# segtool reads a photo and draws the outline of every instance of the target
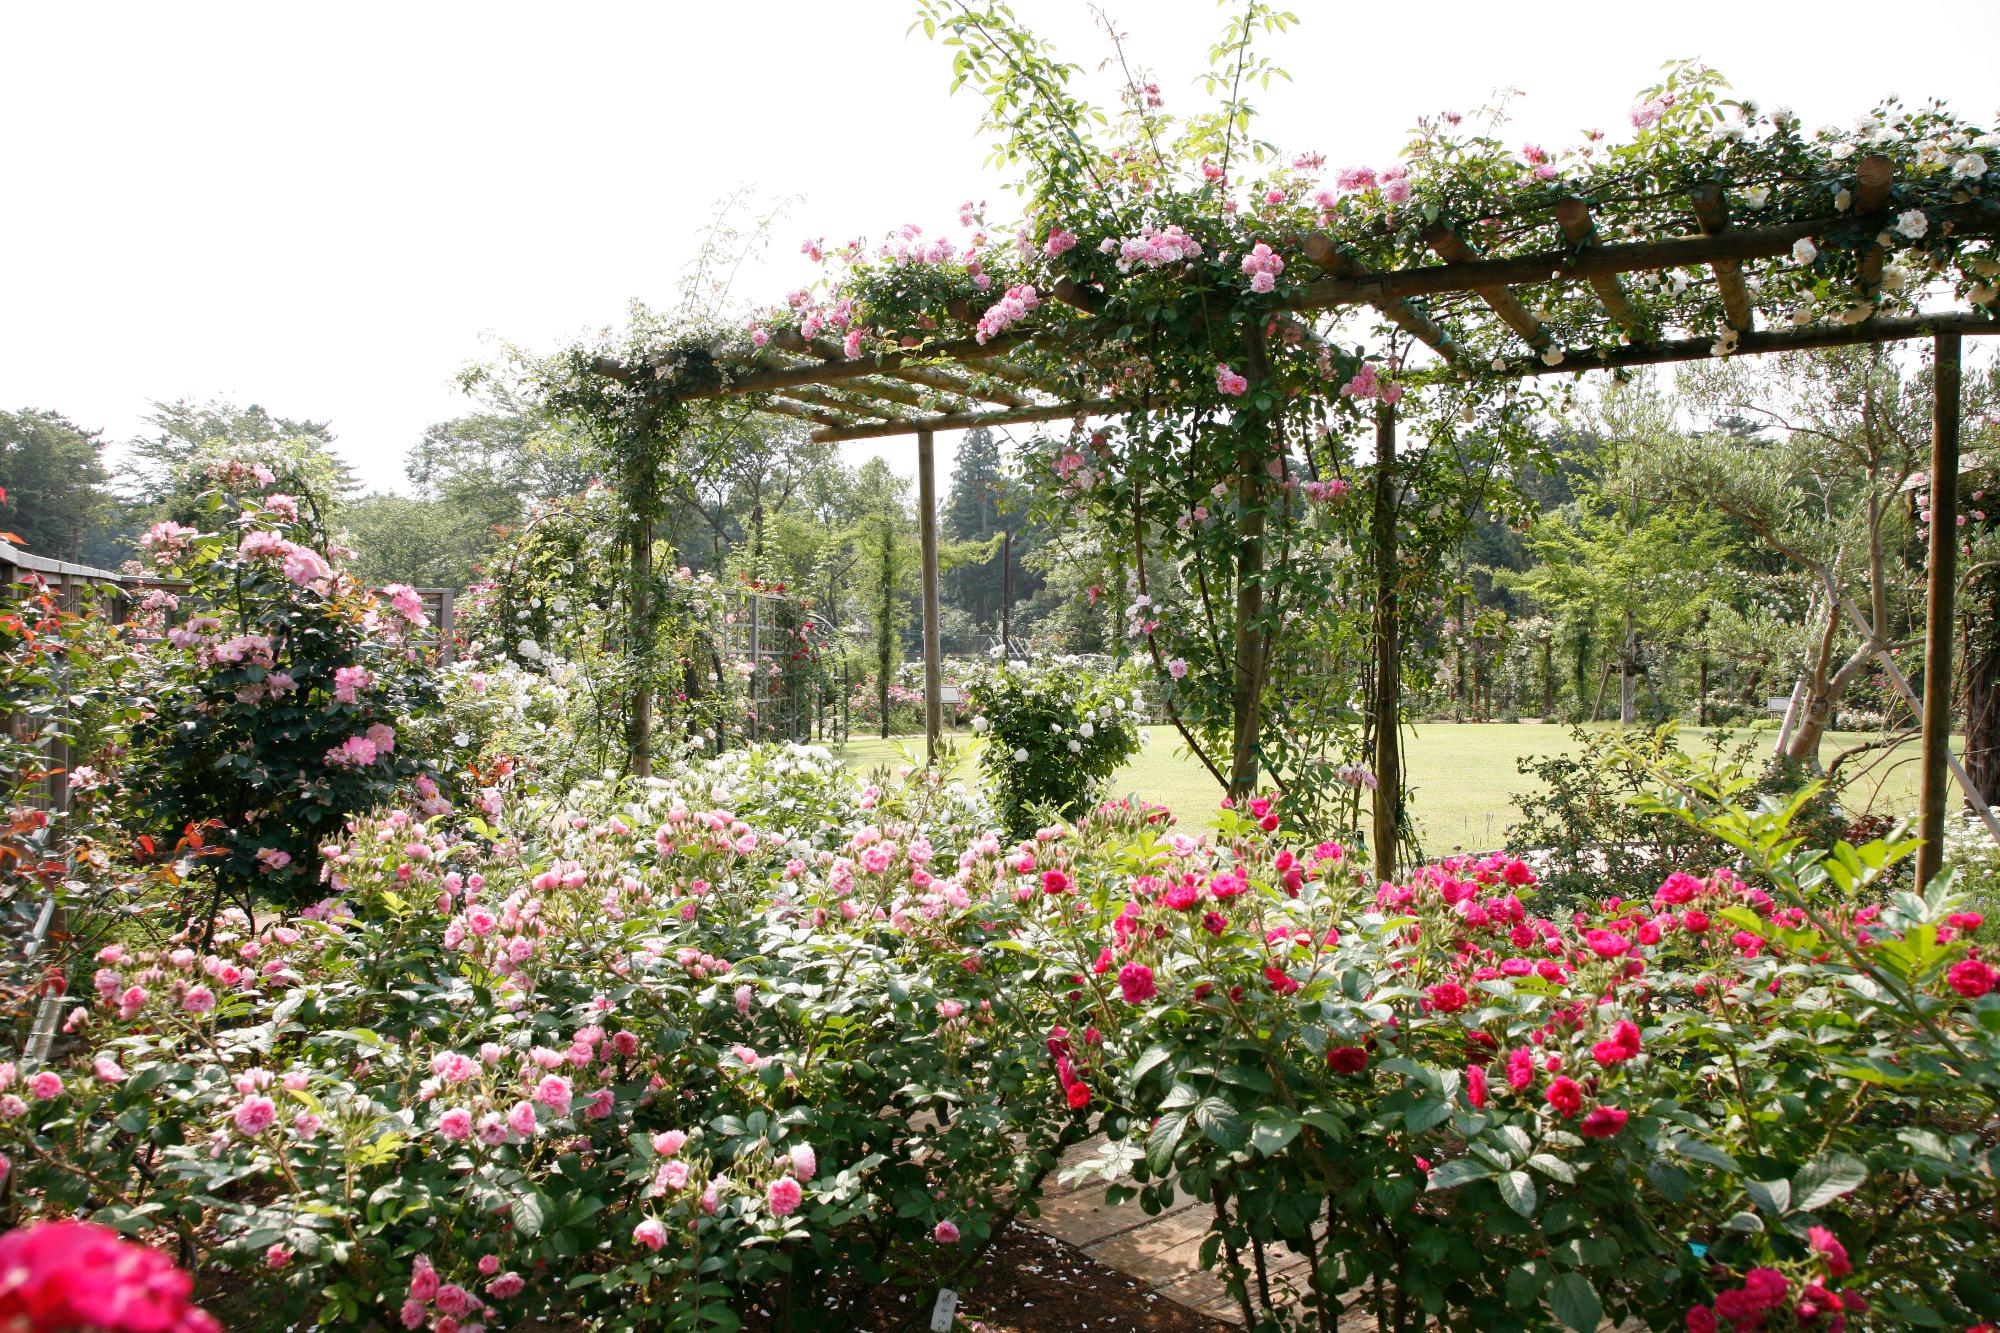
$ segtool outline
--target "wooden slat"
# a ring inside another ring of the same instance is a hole
[[[815,441],[832,442],[915,434],[923,430],[939,431],[1067,419],[1073,417],[1108,414],[1117,410],[1117,404],[1108,398],[1020,409],[1008,409],[933,417],[921,420],[885,423],[879,425],[859,424],[816,431],[812,437]]]
[[[1641,320],[1616,274],[1592,275],[1587,281],[1609,317],[1635,342],[1643,335]],[[1557,205],[1556,216],[1565,236],[1574,246],[1587,247],[1595,245],[1596,229],[1588,204],[1581,199],[1570,198]]]
[[[1755,311],[1744,279],[1740,262],[1732,259],[1718,259],[1710,264],[1730,328],[1742,335],[1755,329]],[[1711,237],[1730,230],[1730,220],[1724,195],[1724,183],[1717,178],[1692,195],[1692,207],[1702,232]]]
[[[2000,320],[1960,314],[1946,314],[1890,320],[1871,320],[1849,325],[1825,325],[1782,331],[1755,331],[1741,336],[1732,356],[1896,341],[1932,336],[1939,332],[1956,332],[1967,336],[2000,335]],[[1540,358],[1528,358],[1497,373],[1517,377],[1575,373],[1592,370],[1709,359],[1714,356],[1712,338],[1700,338],[1657,343],[1638,344],[1612,349],[1590,348],[1566,351],[1560,364],[1548,365]]]
[[[1486,284],[1473,289],[1494,311],[1497,315],[1533,347],[1539,350],[1551,344],[1551,335],[1505,284]],[[1479,260],[1478,252],[1449,226],[1438,224],[1426,229],[1424,236],[1426,243],[1447,262],[1472,265]]]
[[[1448,332],[1415,303],[1405,298],[1375,303],[1375,308],[1392,322],[1428,346],[1448,363],[1459,364],[1466,356],[1464,349],[1451,338]],[[1315,232],[1304,239],[1302,249],[1308,260],[1325,272],[1336,277],[1353,277],[1372,272],[1329,237]]]

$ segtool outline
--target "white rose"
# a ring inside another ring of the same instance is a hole
[[[1835,160],[1843,160],[1853,155],[1857,148],[1850,142],[1841,142],[1833,145],[1830,150],[1830,157]]]
[[[1765,207],[1769,202],[1771,191],[1768,186],[1757,186],[1744,191],[1742,197],[1747,207],[1753,210],[1759,210]]]
[[[1852,205],[1852,194],[1850,190],[1844,187],[1836,192],[1834,203],[1836,210],[1844,212],[1850,209]]]
[[[1564,358],[1563,349],[1551,347],[1542,354],[1542,358],[1547,365],[1554,366],[1561,364]]]
[[[1012,757],[1014,762],[1023,763],[1028,760],[1028,751],[1024,748],[1017,748]]]
[[[983,715],[973,717],[971,724],[972,728],[976,734],[985,735],[991,727],[990,720]]]
[[[1922,238],[1928,231],[1928,217],[1921,209],[1913,209],[1904,212],[1898,216],[1893,228],[1906,238],[1913,240]]]
[[[1079,727],[1079,733],[1082,738],[1087,739],[1094,737],[1095,731],[1094,723],[1084,722]]]
[[[1952,173],[1954,177],[1964,179],[1978,179],[1983,177],[1988,169],[1985,158],[1977,154],[1968,154],[1955,160],[1952,165]]]
[[[1080,741],[1076,739],[1071,739],[1067,744],[1071,753],[1080,753],[1082,749],[1082,745]]]
[[[1812,264],[1818,256],[1818,250],[1811,238],[1803,237],[1794,243],[1792,252],[1793,260],[1803,266]]]

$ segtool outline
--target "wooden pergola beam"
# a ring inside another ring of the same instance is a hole
[[[756,405],[756,410],[790,418],[806,421],[822,428],[838,428],[849,424],[850,418],[800,403],[773,396]],[[802,389],[793,391],[802,397],[811,391]]]
[[[1496,314],[1531,346],[1539,350],[1550,345],[1553,339],[1541,322],[1504,283],[1487,283],[1472,288]],[[1423,234],[1427,245],[1450,264],[1473,266],[1480,262],[1478,252],[1452,228],[1440,223],[1427,228]]]
[[[1959,313],[1890,320],[1872,320],[1850,325],[1823,325],[1791,330],[1754,332],[1742,335],[1731,356],[1805,350],[1929,337],[1944,331],[1970,336],[2000,334],[2000,320]],[[1691,339],[1608,348],[1567,350],[1561,362],[1551,366],[1539,357],[1494,373],[1501,376],[1523,377],[1575,373],[1593,370],[1710,359],[1715,357],[1713,338]]]
[[[850,397],[842,396],[832,388],[802,386],[787,392],[789,397],[827,409],[836,414],[836,419],[822,424],[836,426],[853,425],[858,414],[890,421],[905,421],[914,419],[890,406],[870,400],[856,402]]]
[[[861,423],[820,430],[811,437],[817,442],[837,442],[981,427],[1040,422],[1095,415],[1105,415],[1119,410],[1117,402],[1109,399],[1096,399],[1026,408],[954,414],[873,424]]]
[[[971,380],[934,367],[906,366],[881,372],[884,376],[935,389],[971,401],[988,401],[1011,407],[1034,406],[1034,401],[1008,388],[983,386]],[[794,330],[780,329],[771,333],[771,343],[783,350],[829,363],[848,360],[841,347],[824,338],[806,339]],[[905,401],[871,386],[876,396]]]
[[[1733,229],[1717,236],[1697,235],[1654,241],[1603,245],[1581,253],[1556,251],[1499,259],[1481,259],[1308,282],[1288,305],[1301,310],[1376,303],[1397,298],[1481,291],[1484,287],[1588,278],[1594,275],[1708,265],[1719,259],[1751,260],[1787,254],[1797,240],[1851,225],[1852,218],[1835,216],[1755,229]],[[2000,201],[1975,200],[1930,211],[1934,224],[1952,227],[1965,234],[1989,234],[2000,229]]]
[[[1853,193],[1853,211],[1857,219],[1875,218],[1883,214],[1889,205],[1894,169],[1891,160],[1885,155],[1873,154],[1859,160],[1856,170],[1856,181]],[[1879,290],[1886,259],[1886,251],[1872,236],[1864,235],[1865,248],[1860,255],[1860,277],[1864,295],[1872,300]]]
[[[1739,260],[1718,258],[1710,265],[1730,328],[1742,335],[1755,330],[1755,313]],[[1724,183],[1718,178],[1693,194],[1691,201],[1693,211],[1704,235],[1715,236],[1730,230],[1730,220],[1724,194]]]
[[[1607,314],[1635,342],[1642,334],[1641,320],[1616,274],[1591,275],[1587,280]],[[1589,206],[1585,201],[1572,197],[1562,201],[1556,208],[1556,218],[1567,240],[1580,249],[1596,244],[1596,226]]]
[[[1466,357],[1464,349],[1451,338],[1450,334],[1415,303],[1406,299],[1396,299],[1375,303],[1374,307],[1387,319],[1429,347],[1446,362],[1456,364]],[[1358,276],[1372,272],[1329,237],[1319,232],[1304,237],[1301,248],[1309,261],[1331,276],[1343,278]]]

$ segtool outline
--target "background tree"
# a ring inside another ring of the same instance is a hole
[[[0,489],[5,489],[8,505],[0,511],[0,528],[17,534],[24,548],[40,556],[84,562],[115,512],[102,457],[104,446],[101,431],[86,431],[59,413],[25,408],[18,412],[0,411]]]

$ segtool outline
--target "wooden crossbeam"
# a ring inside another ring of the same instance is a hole
[[[969,401],[985,400],[1013,407],[1035,406],[1031,399],[1004,387],[983,386],[969,379],[935,367],[905,366],[882,372],[885,376],[947,392]],[[848,359],[841,347],[824,338],[805,339],[793,329],[773,330],[771,344],[796,355],[810,356],[824,362],[844,361]],[[889,397],[896,401],[907,401],[879,391],[877,396]]]
[[[813,386],[801,386],[787,392],[789,397],[842,414],[841,419],[823,424],[834,425],[852,424],[857,414],[893,421],[912,420],[907,414],[872,399],[854,400],[845,385],[837,389]]]
[[[1755,313],[1739,260],[1718,258],[1710,265],[1730,328],[1743,335],[1755,329]],[[1716,236],[1728,231],[1731,224],[1725,199],[1723,182],[1717,178],[1692,195],[1692,207],[1703,235]]]
[[[1617,274],[1597,274],[1586,279],[1608,315],[1635,342],[1644,335],[1640,320]],[[1589,205],[1581,199],[1567,198],[1556,207],[1556,218],[1567,240],[1579,247],[1595,245],[1596,229]]]
[[[1886,155],[1874,154],[1861,159],[1857,165],[1852,207],[1857,219],[1881,218],[1888,206],[1894,173],[1893,164]],[[1864,227],[1864,245],[1859,264],[1863,294],[1871,300],[1879,290],[1886,259],[1886,251]]]
[[[1513,293],[1506,284],[1495,283],[1477,286],[1472,289],[1492,308],[1497,315],[1533,347],[1539,350],[1550,345],[1552,338],[1541,322]],[[1443,224],[1437,224],[1425,229],[1424,238],[1430,248],[1449,263],[1469,265],[1479,261],[1478,252],[1452,228]]]
[[[839,428],[850,424],[851,418],[773,396],[756,405],[756,410],[805,421],[824,428]]]
[[[1075,417],[1109,414],[1118,410],[1118,405],[1111,399],[1095,399],[1075,402],[1025,408],[945,415],[923,419],[871,424],[857,424],[816,431],[812,438],[821,443],[917,434],[921,431],[939,431],[1058,420]]]
[[[1895,341],[1931,336],[1939,332],[1955,332],[1970,336],[2000,334],[2000,320],[1955,313],[1890,320],[1869,320],[1854,324],[1816,326],[1782,331],[1754,331],[1741,336],[1732,355],[1736,356]],[[1497,374],[1521,377],[1571,373],[1593,370],[1709,359],[1714,356],[1714,339],[1700,338],[1657,343],[1637,344],[1611,349],[1590,348],[1567,351],[1559,364],[1549,365],[1541,358],[1528,359]]]
[[[1414,302],[1401,298],[1375,303],[1375,308],[1393,323],[1429,347],[1448,363],[1457,364],[1467,356],[1464,349],[1452,339],[1447,331]],[[1315,233],[1303,238],[1302,249],[1308,260],[1333,277],[1355,277],[1371,272],[1331,238],[1321,233]]]
[[[1851,225],[1852,218],[1836,216],[1754,229],[1736,229],[1714,236],[1696,235],[1649,242],[1609,244],[1578,253],[1549,252],[1499,259],[1488,259],[1325,279],[1306,284],[1287,305],[1300,310],[1373,303],[1395,298],[1478,291],[1488,286],[1589,278],[1593,275],[1708,265],[1719,259],[1750,260],[1788,254],[1796,240]],[[1932,223],[1953,228],[1963,234],[1991,234],[2000,230],[2000,201],[1976,200],[1932,210]]]

